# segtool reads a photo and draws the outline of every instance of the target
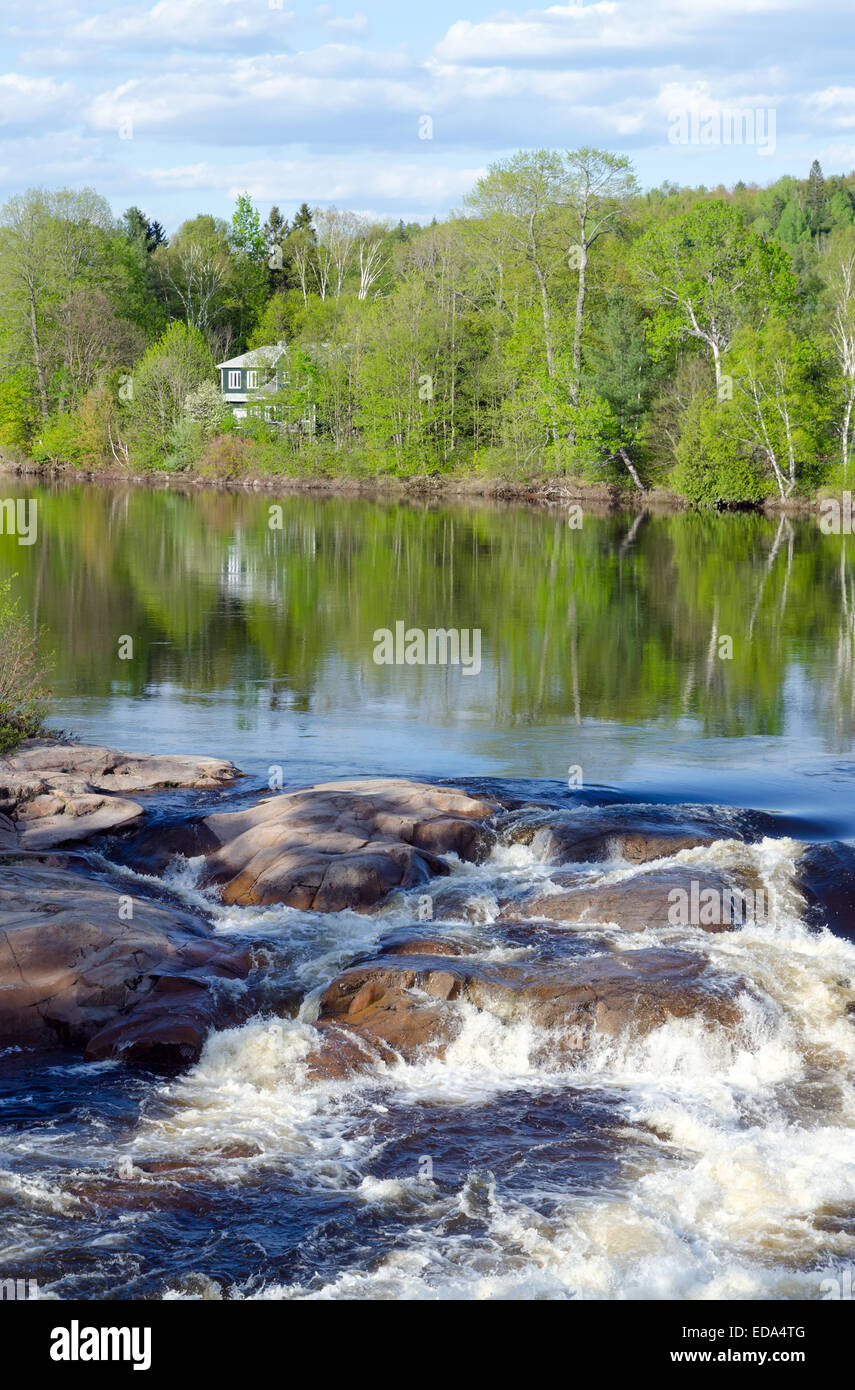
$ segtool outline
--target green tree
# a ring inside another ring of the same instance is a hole
[[[671,479],[676,490],[691,503],[704,506],[715,506],[762,500],[767,491],[767,484],[761,467],[754,461],[751,448],[740,441],[740,420],[734,403],[698,394],[688,407],[676,451],[677,463]]]
[[[711,353],[717,393],[722,389],[722,358],[743,322],[761,323],[770,312],[785,310],[795,295],[795,282],[785,252],[773,242],[765,241],[746,227],[742,213],[721,200],[698,204],[687,213],[649,231],[639,245],[637,259],[639,273],[654,312],[650,338],[655,353],[662,353],[687,338],[703,344]]]
[[[777,225],[776,233],[777,239],[788,246],[810,241],[810,222],[807,214],[796,200],[789,200],[784,207]]]
[[[233,216],[229,241],[232,259],[230,305],[235,347],[239,352],[244,349],[249,335],[263,308],[268,286],[268,271],[265,236],[261,226],[259,213],[247,194],[238,196]]]
[[[808,179],[807,206],[811,234],[815,235],[828,228],[827,213],[827,205],[825,181],[822,169],[818,160],[813,160]]]
[[[133,374],[133,392],[129,410],[131,449],[146,467],[162,467],[169,453],[174,431],[184,416],[188,396],[203,383],[214,378],[215,364],[208,344],[198,328],[177,321],[170,324],[160,339],[145,352]]]
[[[183,223],[167,245],[159,245],[152,254],[152,265],[159,292],[170,315],[183,318],[188,327],[197,329],[220,348],[225,348],[231,335],[223,333],[228,317],[228,297],[232,279],[232,264],[229,242],[229,229],[222,220],[205,214]]]
[[[635,179],[629,159],[586,147],[569,153],[565,157],[569,177],[567,189],[561,194],[570,209],[575,230],[578,267],[578,281],[575,310],[572,349],[572,363],[575,383],[580,383],[587,266],[590,251],[600,237],[616,230],[631,195],[636,192]]]
[[[772,471],[781,499],[787,499],[795,489],[802,466],[816,450],[820,424],[816,386],[817,354],[811,345],[798,338],[781,320],[771,319],[762,329],[746,326],[737,333],[728,358],[728,367],[734,374],[736,385],[734,402],[746,444]]]
[[[113,220],[107,202],[91,189],[48,191],[36,189],[10,199],[0,212],[0,322],[4,359],[14,369],[25,364],[30,369],[41,419],[47,420],[63,393],[73,364],[63,355],[63,335],[60,330],[60,313],[70,294],[83,285],[96,286],[104,274]]]

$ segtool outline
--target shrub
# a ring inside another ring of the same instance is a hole
[[[216,436],[205,443],[199,462],[198,470],[201,475],[222,481],[248,475],[253,471],[253,456],[255,449],[253,441],[234,432]]]
[[[189,432],[174,434],[184,415],[186,398],[198,387],[213,376],[215,368],[210,350],[200,330],[177,321],[171,323],[160,339],[148,349],[134,370],[132,387],[133,393],[129,411],[132,428],[132,448],[135,461],[145,467],[157,469],[164,467],[164,457],[181,458],[187,455]]]
[[[33,442],[30,450],[33,460],[39,463],[60,463],[80,464],[83,460],[83,451],[75,418],[71,415],[60,415],[47,422]]]
[[[203,430],[201,424],[186,417],[178,420],[171,430],[168,441],[168,451],[158,465],[163,471],[176,472],[186,471],[194,468],[201,454],[203,443]]]
[[[11,597],[11,578],[0,582],[0,754],[14,748],[21,739],[38,736],[42,731],[49,695],[43,684],[45,669],[39,655],[37,637],[33,636],[18,609],[18,601]]]
[[[73,412],[56,416],[43,426],[31,445],[30,453],[34,461],[42,463],[66,463],[81,467],[98,468],[109,462],[113,462],[109,446],[110,427],[116,422],[116,405],[113,397],[105,385],[89,389]]]
[[[199,424],[203,438],[207,439],[221,431],[224,423],[224,416],[232,412],[226,412],[218,387],[212,382],[207,380],[202,382],[186,396],[184,404],[184,417]]]
[[[737,438],[733,407],[730,403],[717,401],[714,397],[697,395],[688,408],[676,452],[678,461],[671,480],[675,491],[696,505],[706,506],[759,501],[769,494],[769,483],[762,470],[753,460],[746,448]]]

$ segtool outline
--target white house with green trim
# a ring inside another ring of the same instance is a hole
[[[217,364],[222,399],[237,420],[256,418],[292,431],[316,432],[316,409],[314,403],[307,404],[301,418],[295,418],[295,407],[278,398],[291,381],[288,349],[284,343],[252,349],[241,355]]]

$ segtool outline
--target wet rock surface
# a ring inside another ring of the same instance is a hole
[[[569,879],[570,886],[563,892],[537,892],[530,898],[507,905],[500,915],[500,920],[537,919],[564,923],[582,928],[603,924],[634,932],[684,925],[695,925],[706,931],[719,932],[741,925],[746,915],[746,905],[738,896],[738,888],[733,879],[723,874],[688,866],[677,868],[647,871],[612,881],[589,883],[577,886]],[[556,875],[551,882],[559,884],[564,876]]]
[[[441,788],[400,779],[365,779],[329,783],[263,800],[247,810],[208,816],[201,825],[216,838],[219,847],[208,855],[206,880],[219,885],[223,902],[240,905],[281,903],[314,912],[367,911],[395,889],[414,887],[450,870],[441,856],[453,853],[465,860],[474,860],[487,848],[483,824],[497,807],[454,788]]]
[[[311,1065],[318,1076],[344,1077],[367,1066],[445,1053],[474,1009],[506,1026],[522,1022],[545,1034],[544,1048],[558,1060],[582,1055],[594,1040],[630,1029],[643,1034],[666,1020],[695,1015],[729,1028],[738,1024],[741,981],[712,976],[690,932],[727,930],[740,924],[725,915],[729,894],[759,885],[746,868],[740,875],[703,860],[715,838],[735,839],[731,823],[643,811],[580,813],[523,804],[516,808],[460,790],[391,777],[323,783],[189,821],[153,825],[122,843],[125,863],[162,871],[176,853],[199,858],[202,887],[226,906],[263,907],[277,904],[308,913],[384,913],[438,916],[386,931],[367,954],[351,953],[351,963],[322,989],[315,1025],[320,1045]],[[123,779],[149,789],[181,775],[218,788],[236,769],[212,760],[167,760],[140,768],[100,749],[25,748],[6,776],[5,795],[16,817],[0,812],[0,964],[0,1038],[83,1046],[89,1059],[119,1058],[148,1065],[180,1065],[198,1058],[209,1030],[227,1026],[246,1013],[252,964],[246,945],[216,934],[189,913],[137,898],[131,920],[123,920],[118,890],[75,871],[74,857],[26,852],[54,841],[54,822],[90,819],[121,805],[129,817],[136,804],[99,789]],[[256,975],[268,973],[255,996],[265,1010],[293,1012],[302,1000],[293,982],[276,984],[276,951],[259,938]],[[533,868],[490,877],[491,891],[479,897],[477,868],[449,879],[455,859],[472,866],[515,845],[527,845]],[[842,865],[820,854],[808,865],[818,911],[849,912],[847,893],[831,899]],[[689,940],[625,950],[619,939],[686,924]],[[697,914],[705,895],[721,904],[719,913]],[[675,894],[684,898],[682,922],[673,916]],[[53,781],[35,786],[36,763]],[[439,875],[448,881],[421,897]],[[76,816],[63,799],[76,798]]]
[[[571,1058],[587,1050],[595,1036],[613,1037],[629,1028],[642,1035],[667,1020],[695,1015],[732,1028],[741,1019],[736,997],[746,987],[736,979],[725,989],[703,959],[686,951],[655,947],[618,954],[596,954],[579,960],[497,965],[456,958],[437,965],[424,955],[398,967],[385,958],[352,967],[336,978],[321,997],[317,1023],[323,1042],[316,1069],[336,1075],[348,1065],[359,1066],[375,1060],[414,1060],[424,1049],[441,1056],[461,1027],[460,1002],[492,1014],[506,1024],[525,1021],[549,1033],[544,1045],[552,1059]]]
[[[154,903],[132,899],[110,887],[57,864],[54,857],[27,858],[3,867],[0,873],[0,1039],[33,1045],[62,1043],[86,1048],[89,1058],[121,1057],[125,1060],[186,1063],[198,1057],[209,1027],[229,1019],[231,1011],[227,993],[217,986],[247,976],[250,964],[246,951],[220,941],[187,914]]]
[[[41,850],[128,828],[144,816],[143,806],[129,798],[127,793],[145,793],[179,787],[208,790],[231,783],[240,775],[232,763],[216,758],[134,754],[53,739],[33,739],[22,742],[16,750],[0,760],[0,804],[4,810],[0,825],[0,850],[18,848]]]
[[[817,927],[827,926],[833,933],[855,940],[855,847],[839,842],[809,846],[799,862],[799,882],[806,899],[808,922]]]

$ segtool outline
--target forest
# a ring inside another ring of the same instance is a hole
[[[456,212],[429,225],[380,223],[348,210],[301,206],[289,220],[276,205],[264,214],[246,193],[238,197],[230,221],[201,212],[168,235],[154,215],[133,206],[117,219],[96,190],[28,190],[0,209],[0,458],[88,472],[186,474],[220,480],[256,476],[465,476],[527,481],[569,478],[637,493],[663,489],[702,507],[792,500],[851,485],[855,402],[855,173],[826,176],[816,160],[804,178],[784,177],[770,186],[640,188],[625,156],[588,149],[522,151],[491,166]],[[298,421],[311,401],[317,414],[315,433],[235,420],[221,400],[214,364],[257,346],[286,343],[290,370],[283,403]]]

